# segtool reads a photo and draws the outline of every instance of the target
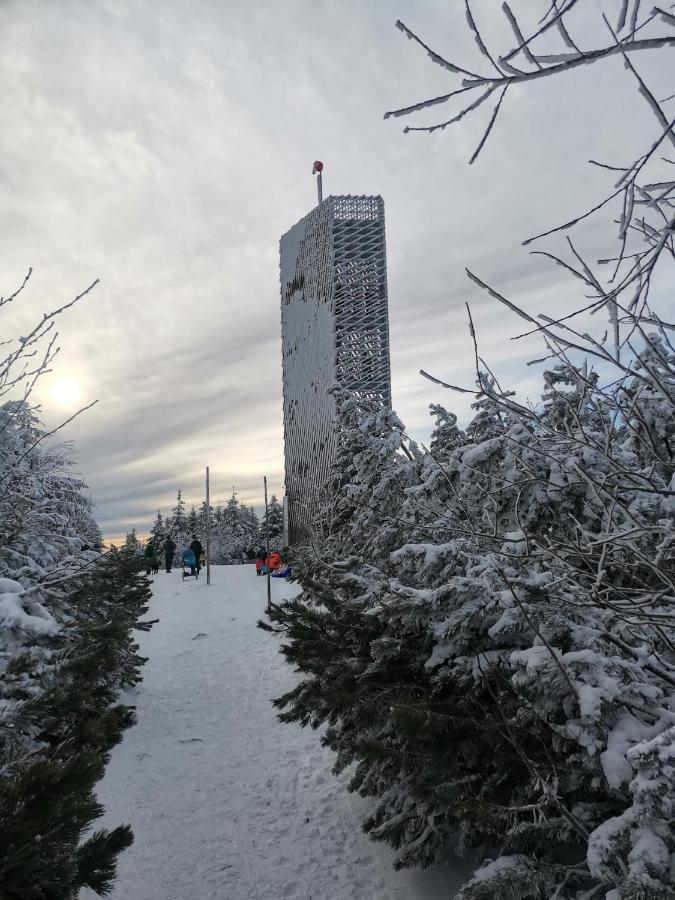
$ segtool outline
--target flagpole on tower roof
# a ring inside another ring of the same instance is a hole
[[[323,161],[315,160],[313,167],[312,174],[317,174],[318,178],[317,179],[318,203],[321,204],[323,199],[322,192],[322,179]]]

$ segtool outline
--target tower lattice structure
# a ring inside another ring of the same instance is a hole
[[[384,203],[380,196],[345,196],[329,196],[281,237],[280,251],[285,477],[289,540],[296,545],[311,536],[312,527],[336,452],[335,403],[327,389],[336,383],[362,396],[391,406],[391,392]]]

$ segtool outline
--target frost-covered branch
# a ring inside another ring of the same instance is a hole
[[[632,61],[645,53],[664,54],[675,49],[675,17],[661,8],[653,8],[640,19],[640,2],[624,3],[613,27],[608,16],[601,12],[600,18],[611,35],[611,44],[583,51],[572,37],[572,15],[583,3],[579,0],[549,6],[538,27],[525,38],[525,30],[507,2],[502,5],[504,17],[517,43],[507,52],[500,54],[488,45],[466,0],[467,24],[483,62],[489,63],[490,71],[479,74],[440,56],[403,23],[396,23],[406,36],[423,48],[434,62],[461,80],[459,86],[448,93],[389,112],[384,116],[404,116],[462,98],[464,105],[450,117],[433,125],[409,126],[404,131],[432,132],[456,124],[492,98],[498,96],[470,164],[478,157],[498,119],[508,87],[548,77],[558,77],[580,66],[591,66],[613,56],[620,56],[659,125],[659,133],[635,162],[623,167],[591,160],[592,164],[620,174],[612,190],[584,211],[524,241],[525,245],[566,231],[618,203],[618,254],[598,261],[613,268],[605,283],[591,273],[590,267],[573,251],[581,266],[581,272],[554,254],[545,254],[556,263],[587,282],[592,291],[592,302],[579,307],[571,316],[606,308],[610,319],[614,359],[618,359],[628,339],[621,314],[627,310],[644,314],[655,271],[665,253],[675,260],[675,181],[660,169],[672,161],[657,155],[665,141],[675,146],[675,120],[664,109]],[[563,52],[535,52],[536,45],[556,39],[564,46]]]

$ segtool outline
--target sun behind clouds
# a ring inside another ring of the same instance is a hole
[[[66,409],[71,409],[77,406],[80,401],[81,395],[81,388],[77,381],[71,378],[60,378],[55,382],[50,391],[51,399],[60,407]]]

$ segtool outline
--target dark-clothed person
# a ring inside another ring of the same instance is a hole
[[[164,546],[164,553],[166,565],[166,569],[167,573],[170,573],[172,568],[173,560],[174,553],[176,548],[176,544],[172,541],[171,537],[167,536]]]
[[[201,566],[201,557],[203,553],[203,548],[201,544],[194,534],[193,539],[191,545],[190,543],[190,548],[193,552],[195,556],[197,573],[199,573]]]

